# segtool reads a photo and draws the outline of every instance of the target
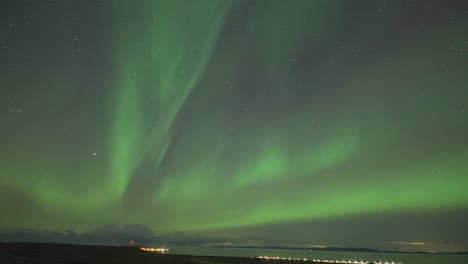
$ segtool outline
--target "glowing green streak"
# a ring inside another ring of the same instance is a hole
[[[119,117],[118,121],[114,123],[112,131],[112,147],[111,152],[112,156],[111,173],[113,176],[112,185],[117,193],[121,193],[125,190],[128,178],[134,168],[139,160],[140,153],[142,147],[143,135],[142,131],[143,127],[139,118],[142,114],[139,102],[141,99],[138,90],[137,78],[131,75],[132,70],[127,70],[121,82],[120,89],[118,95],[116,111],[115,115]]]
[[[216,1],[202,2],[169,1],[152,2],[150,6],[142,5],[140,11],[147,14],[151,21],[138,19],[141,14],[134,14],[129,21],[137,21],[132,25],[127,25],[124,31],[118,31],[119,36],[134,35],[140,40],[127,39],[120,37],[121,41],[122,69],[120,75],[129,77],[125,80],[119,82],[120,88],[112,132],[112,170],[118,182],[118,193],[122,193],[133,171],[139,164],[139,158],[149,154],[154,161],[154,174],[166,152],[167,148],[172,140],[173,134],[170,130],[181,107],[203,73],[215,43],[229,3]],[[127,48],[135,45],[142,45],[147,52],[147,56],[141,57],[139,49],[129,52]],[[154,121],[146,127],[140,125],[139,117]],[[133,71],[128,69],[130,65],[138,65],[138,75],[132,76]],[[141,105],[145,97],[150,98],[150,102],[145,108]],[[125,12],[127,7],[121,6],[121,12]],[[142,140],[146,141],[144,147],[140,144]],[[144,131],[150,131],[145,136]]]
[[[234,136],[226,140],[219,151],[220,144],[212,143],[193,131],[199,130],[209,134],[231,133],[222,130],[216,125],[200,128],[200,124],[190,127],[190,135],[185,136],[187,142],[205,142],[196,148],[175,148],[179,163],[184,165],[184,170],[174,166],[170,177],[164,180],[160,192],[155,193],[157,207],[161,204],[168,204],[177,209],[167,211],[169,220],[157,219],[157,225],[166,230],[192,230],[225,228],[286,221],[313,219],[361,214],[371,214],[381,210],[401,210],[455,208],[467,207],[467,197],[460,186],[467,182],[463,177],[463,159],[441,156],[421,162],[413,161],[411,167],[401,163],[395,164],[398,169],[387,173],[387,166],[380,171],[364,169],[372,166],[375,161],[367,157],[395,150],[396,144],[402,144],[410,134],[421,129],[415,125],[424,115],[424,101],[419,101],[415,107],[413,97],[402,105],[411,109],[398,120],[390,119],[380,105],[372,105],[375,101],[386,102],[379,93],[384,84],[387,92],[397,88],[409,90],[412,86],[425,87],[429,85],[410,74],[406,75],[401,73],[414,72],[423,66],[419,62],[408,69],[403,55],[398,65],[385,66],[381,69],[366,69],[363,83],[356,87],[352,81],[344,85],[358,92],[350,97],[346,94],[338,96],[336,104],[342,103],[359,108],[348,119],[347,113],[343,112],[336,126],[318,128],[310,124],[314,117],[314,107],[307,108],[311,113],[297,117],[301,122],[295,123],[281,119],[270,123],[259,117],[257,123],[242,124],[244,136]],[[287,107],[281,104],[290,98],[281,91],[287,86],[293,92],[297,84],[286,77],[275,83],[270,83],[267,78],[288,68],[286,61],[296,47],[294,40],[297,36],[293,33],[275,42],[266,29],[266,17],[276,16],[269,14],[264,17],[256,16],[252,20],[251,39],[247,38],[246,43],[255,43],[254,55],[262,59],[255,61],[263,71],[259,73],[262,85],[257,88],[282,99],[276,108]],[[327,64],[318,85],[322,86],[334,78],[334,67]],[[426,177],[431,165],[447,169],[444,178]],[[203,221],[198,222],[183,216],[204,213]],[[448,118],[441,121],[451,126],[459,124],[458,118]],[[379,87],[375,95],[370,97],[381,100],[370,100],[366,94]],[[300,27],[300,18],[291,23],[291,29]],[[446,185],[446,189],[431,190],[431,186]],[[297,138],[302,145],[291,144],[291,139]],[[431,83],[435,88],[440,81],[439,76]],[[437,105],[443,110],[447,109],[447,105],[443,103]],[[393,190],[388,195],[386,188],[393,186]],[[261,136],[250,132],[262,130]],[[359,93],[360,89],[370,89],[363,94]],[[210,154],[214,152],[218,153],[214,159]],[[408,99],[401,95],[398,100]],[[316,133],[325,130],[326,134]],[[283,136],[278,130],[285,131]],[[408,122],[401,126],[401,121]],[[407,155],[404,150],[401,155]]]
[[[426,164],[419,164],[408,169],[385,173],[374,171],[376,176],[372,180],[357,182],[351,179],[348,185],[341,183],[347,180],[342,179],[340,184],[330,184],[322,185],[318,188],[310,185],[306,186],[294,183],[295,179],[286,180],[282,185],[269,185],[242,193],[242,201],[252,201],[251,210],[246,210],[243,204],[229,203],[229,206],[218,204],[218,207],[211,202],[210,207],[219,208],[226,207],[230,209],[218,214],[214,213],[207,222],[194,224],[180,219],[171,224],[171,229],[179,225],[191,226],[193,230],[226,228],[236,226],[248,226],[290,220],[315,219],[347,215],[374,214],[378,211],[389,211],[411,209],[458,208],[468,206],[468,199],[465,188],[466,180],[462,175],[464,170],[462,163],[468,161],[468,155],[451,158],[444,161],[439,160],[434,162],[439,169],[438,173],[428,169]],[[174,203],[186,210],[191,210],[182,204]],[[348,177],[355,177],[356,172],[350,171]],[[231,197],[231,202],[237,199]],[[447,177],[451,181],[446,183]],[[203,203],[199,207],[204,208]]]
[[[414,42],[396,41],[391,47],[380,41],[394,35],[392,20],[343,35],[343,5],[332,1],[203,1],[162,1],[116,1],[110,10],[112,23],[109,54],[113,61],[110,71],[114,83],[107,88],[103,106],[89,112],[80,104],[77,113],[61,115],[63,106],[48,109],[41,114],[27,116],[11,115],[4,127],[8,138],[2,158],[0,183],[3,190],[39,212],[4,218],[7,227],[64,228],[87,229],[110,223],[147,225],[159,232],[194,231],[257,225],[277,222],[331,218],[375,213],[380,211],[468,209],[467,183],[468,157],[466,146],[466,61],[459,55],[466,50],[466,42],[451,24],[423,29]],[[53,80],[65,89],[46,90],[45,95],[56,99],[32,103],[30,108],[41,112],[50,101],[66,102],[67,94],[75,94],[82,87],[67,87],[76,79]],[[3,195],[0,207],[5,213],[16,210],[8,195]],[[99,116],[98,123],[92,124],[81,115]],[[43,82],[37,87],[50,87],[50,80],[37,79]],[[79,129],[65,131],[69,120]],[[138,207],[135,214],[127,211],[130,206]],[[56,125],[58,116],[67,121]],[[76,146],[75,138],[87,146]],[[450,52],[440,47],[455,47]]]

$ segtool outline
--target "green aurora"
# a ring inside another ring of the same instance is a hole
[[[19,53],[27,46],[18,37],[40,26],[18,24],[9,34],[2,61],[2,122],[0,160],[0,210],[9,212],[1,221],[1,229],[26,228],[87,231],[109,223],[124,225],[137,223],[162,233],[181,232],[205,232],[299,221],[311,221],[390,213],[463,211],[468,208],[468,91],[466,26],[468,19],[453,7],[441,15],[422,2],[355,1],[217,1],[178,1],[105,1],[88,15],[82,13],[90,7],[78,8],[76,1],[65,1],[33,17],[47,25],[47,38],[37,49]],[[70,16],[62,19],[61,26],[53,26],[63,8]],[[45,39],[37,34],[28,36],[30,42]]]

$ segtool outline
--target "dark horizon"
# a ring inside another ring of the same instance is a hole
[[[175,247],[192,246],[254,248],[287,249],[322,249],[328,251],[335,248],[340,250],[335,251],[368,252],[375,251],[389,253],[410,253],[441,254],[448,253],[465,254],[467,251],[456,249],[440,250],[434,249],[431,245],[450,244],[456,243],[453,241],[433,241],[429,242],[411,241],[399,241],[395,242],[383,241],[374,241],[370,243],[350,244],[331,244],[295,243],[285,240],[273,241],[263,240],[256,238],[235,238],[227,236],[205,235],[201,233],[188,233],[178,232],[167,234],[160,234],[147,227],[136,225],[131,225],[123,226],[112,224],[103,226],[93,231],[78,233],[72,230],[58,231],[48,230],[18,229],[11,231],[0,231],[0,242],[62,243],[66,244],[87,245],[141,246]],[[359,235],[360,230],[356,230],[356,237],[365,238]],[[323,237],[335,234],[331,232],[328,234],[324,233]],[[464,218],[457,221],[463,222]]]

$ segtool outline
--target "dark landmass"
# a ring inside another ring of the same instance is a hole
[[[164,254],[141,251],[139,247],[129,246],[105,246],[83,245],[45,243],[40,243],[0,242],[0,263],[3,264],[131,264],[233,264],[263,264],[272,263],[271,261],[257,258],[241,257],[194,256],[171,254]],[[289,264],[298,263],[297,261],[283,260],[274,260],[274,264]],[[259,247],[249,247],[252,248],[261,248]],[[273,248],[280,249],[278,246]],[[339,248],[333,248],[334,251]],[[323,248],[318,249],[323,250]],[[461,253],[466,254],[466,252]]]
[[[164,254],[142,251],[138,247],[126,246],[104,246],[82,245],[43,243],[20,243],[0,242],[0,263],[5,264],[263,264],[268,263],[267,260],[243,257],[224,257],[202,256],[194,256],[170,254]],[[293,261],[285,260],[275,260],[275,264],[289,264]]]
[[[262,246],[234,246],[237,248],[265,249],[269,249],[300,250],[324,251],[330,251],[353,252],[377,253],[389,253],[412,254],[468,254],[468,252],[437,252],[435,253],[431,252],[417,251],[413,252],[409,251],[392,251],[380,250],[368,248],[341,247],[294,247],[266,246],[260,247]],[[213,246],[216,247],[229,248],[233,248],[233,246]]]
[[[271,249],[298,250],[311,250],[316,251],[314,250],[321,251],[333,251],[354,252],[368,252],[377,253],[384,252],[386,251],[375,250],[377,249],[363,248],[341,247],[284,247],[266,246],[262,247],[258,246],[236,246],[236,248],[242,248],[263,249]],[[231,246],[215,246],[217,247],[230,248],[234,248]]]

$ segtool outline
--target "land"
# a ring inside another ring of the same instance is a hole
[[[0,263],[5,264],[265,264],[266,260],[252,258],[230,257],[190,256],[186,255],[166,254],[147,252],[140,250],[139,247],[131,246],[104,246],[82,245],[43,243],[9,243],[5,242],[0,244]],[[285,260],[276,260],[275,264],[291,263],[291,261]]]
[[[52,243],[29,243],[7,242],[0,242],[0,263],[5,264],[128,264],[213,264],[287,264],[310,263],[326,263],[324,262],[308,262],[289,260],[268,260],[256,258],[240,257],[191,256],[187,255],[165,254],[142,251],[138,246],[109,246],[87,245],[60,244]]]
[[[383,251],[375,249],[365,248],[342,247],[286,247],[264,246],[263,247],[257,246],[237,246],[237,248],[242,248],[263,249],[276,249],[297,250],[303,250],[332,251],[353,252],[359,252],[378,253],[382,252],[387,253],[409,253],[411,252],[393,251]],[[218,247],[228,247],[232,248],[232,246],[215,246]]]

